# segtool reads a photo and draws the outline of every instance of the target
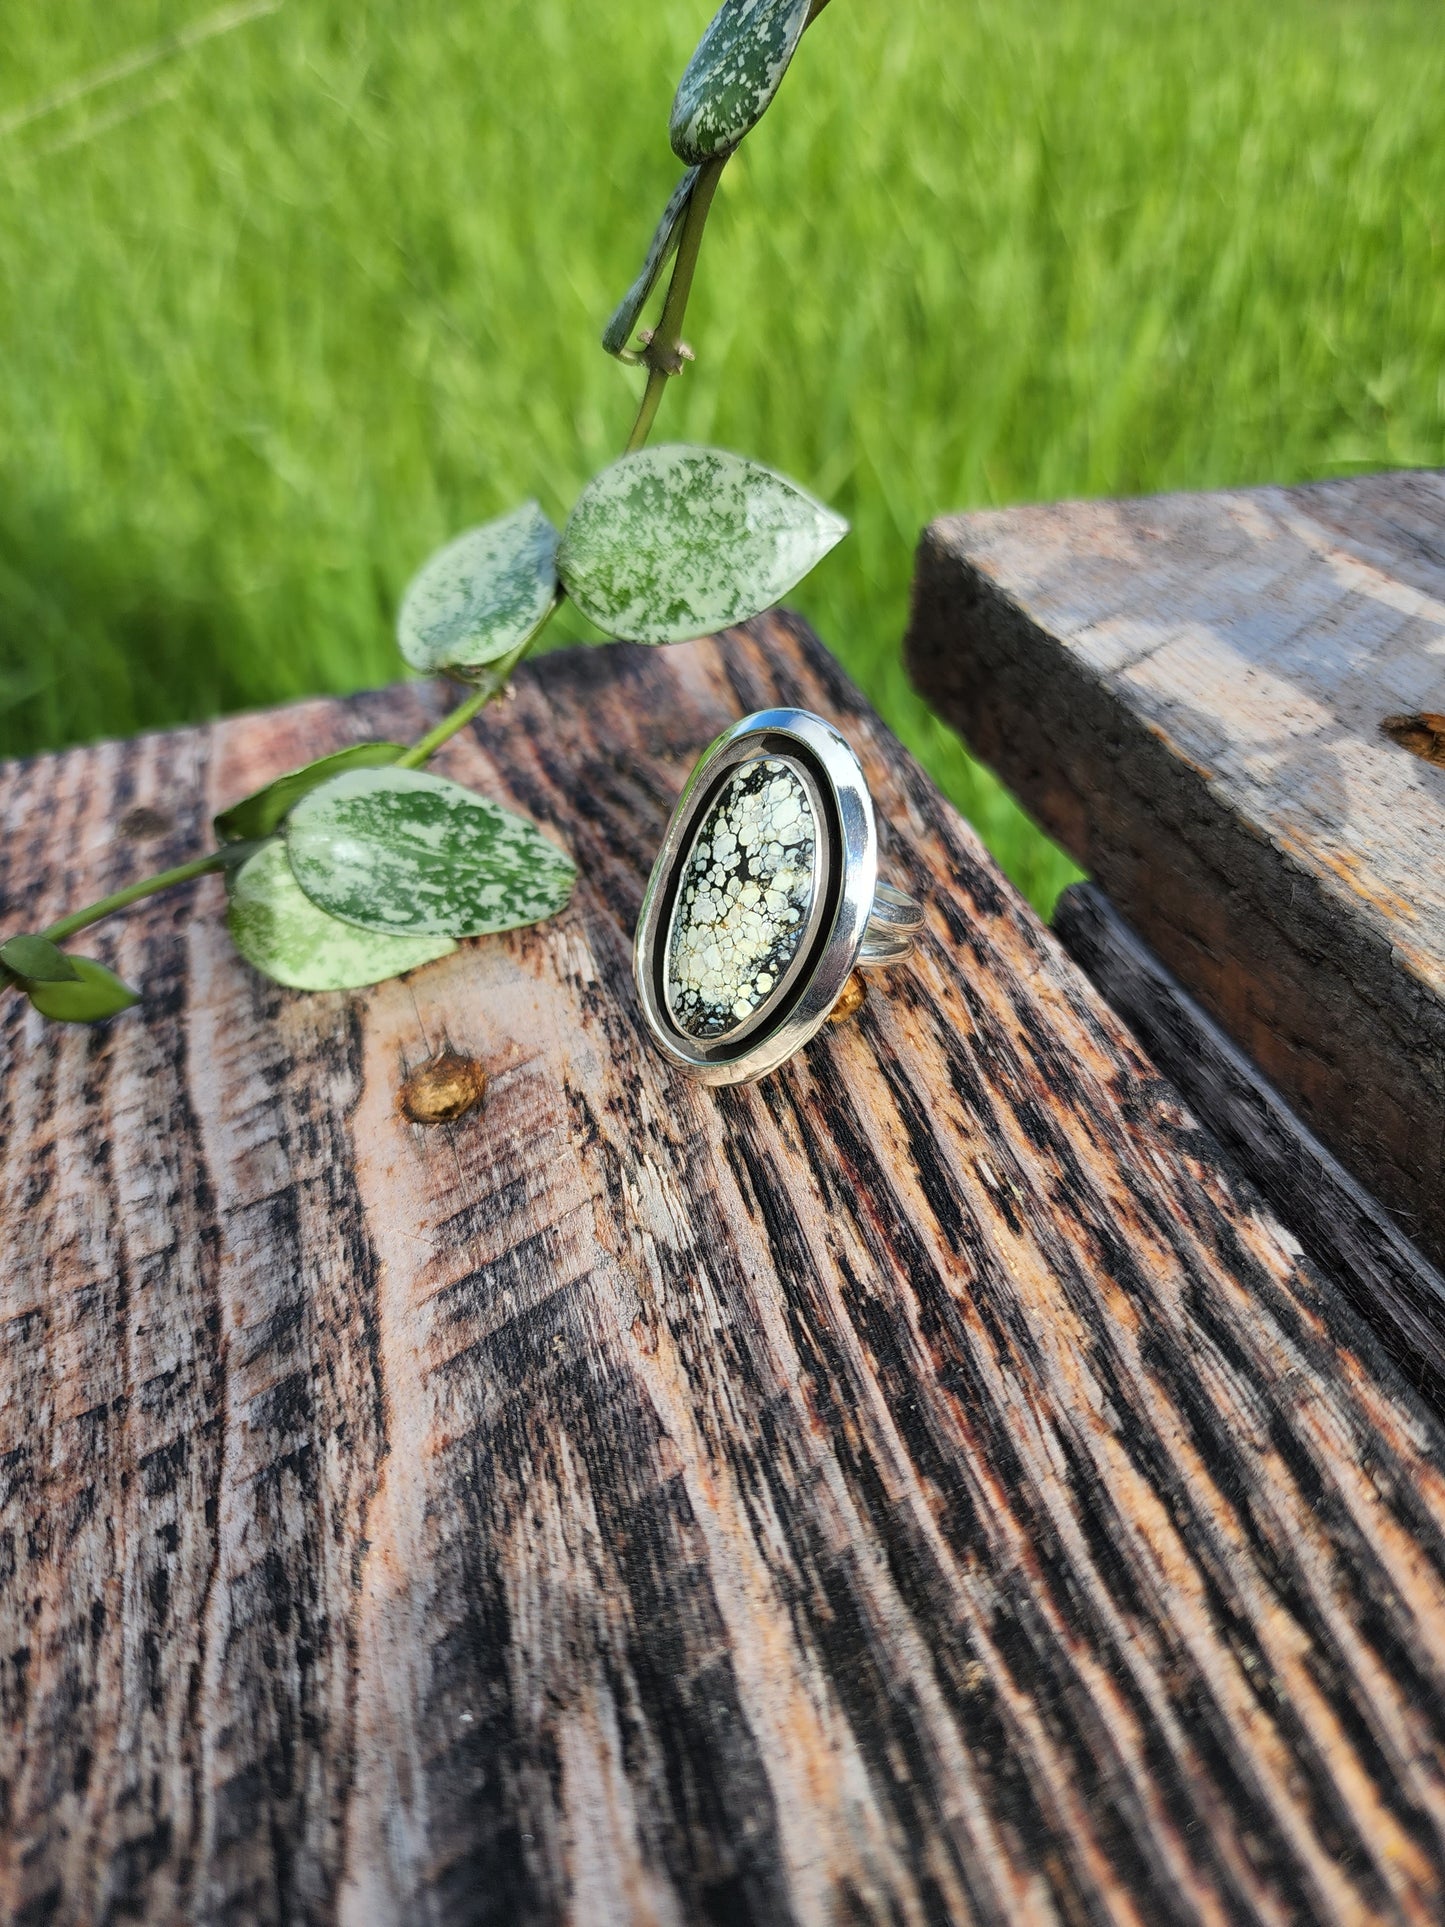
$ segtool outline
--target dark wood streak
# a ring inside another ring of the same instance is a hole
[[[1445,1439],[1365,1325],[1296,1247],[808,634],[779,616],[713,643],[552,656],[444,759],[450,773],[527,811],[573,847],[585,881],[565,915],[363,994],[296,998],[262,984],[226,948],[212,884],[102,929],[94,947],[152,992],[143,1010],[96,1034],[45,1029],[12,999],[0,1013],[0,1203],[7,1233],[0,1416],[0,1910],[18,1920],[773,1922],[1429,1922],[1445,1907]],[[665,816],[697,752],[736,714],[783,700],[837,717],[862,752],[887,830],[886,870],[930,904],[921,953],[776,1078],[740,1091],[702,1091],[648,1051],[630,978],[630,935]],[[433,713],[416,691],[319,704],[0,771],[0,902],[27,921],[190,847],[201,811],[144,844],[109,832],[117,804],[146,825],[203,789],[209,809],[308,755]],[[487,1069],[485,1108],[455,1123],[414,1126],[395,1105],[406,1076],[448,1048]]]
[[[1375,1324],[1403,1370],[1438,1408],[1445,1403],[1445,1278],[1404,1238],[1381,1205],[1356,1183],[1281,1099],[1271,1085],[1151,954],[1095,886],[1081,883],[1063,892],[1053,924],[1064,944],[1219,1140],[1320,1264]]]

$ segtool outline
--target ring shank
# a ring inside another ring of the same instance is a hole
[[[868,919],[857,961],[860,967],[882,967],[902,961],[912,950],[924,920],[922,906],[894,886],[880,881],[876,886],[872,910]]]

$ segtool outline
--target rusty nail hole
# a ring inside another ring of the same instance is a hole
[[[1445,766],[1445,714],[1423,712],[1415,714],[1390,716],[1384,719],[1380,726],[1382,732],[1399,746],[1426,761],[1441,766]]]
[[[829,1021],[833,1024],[841,1024],[857,1013],[862,1008],[866,998],[866,987],[860,974],[855,971],[846,982],[830,1014]]]
[[[402,1086],[398,1094],[398,1109],[412,1122],[425,1125],[454,1121],[480,1108],[485,1096],[487,1076],[479,1062],[447,1050],[413,1073]]]
[[[116,825],[119,836],[132,840],[143,840],[158,837],[168,833],[175,827],[172,817],[148,806],[141,805],[132,808],[121,817]]]

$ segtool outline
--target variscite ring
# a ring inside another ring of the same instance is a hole
[[[697,763],[672,814],[650,878],[634,943],[634,973],[646,1025],[660,1050],[674,1064],[708,1084],[751,1082],[782,1065],[826,1023],[855,967],[895,964],[907,955],[924,920],[918,903],[878,878],[878,840],[873,803],[857,756],[832,724],[803,709],[773,709],[746,716],[715,740]]]

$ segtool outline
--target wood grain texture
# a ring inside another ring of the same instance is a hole
[[[1300,488],[1059,505],[949,518],[929,529],[921,546],[908,658],[915,684],[1097,880],[1128,921],[1358,1179],[1385,1201],[1434,1264],[1445,1266],[1445,773],[1382,732],[1387,717],[1445,709],[1445,473],[1379,475]]]
[[[806,635],[780,620],[664,652],[620,647],[544,659],[443,765],[549,827],[573,848],[584,878],[571,908],[545,928],[490,939],[377,991],[305,998],[267,986],[228,951],[213,883],[106,927],[96,943],[151,999],[102,1032],[47,1029],[13,998],[0,1021],[0,1203],[5,1225],[0,1463],[0,1904],[11,1921],[401,1922],[1430,1922],[1445,1901],[1445,1437],[1341,1295],[1312,1272],[958,820]],[[887,871],[930,903],[921,952],[781,1074],[755,1087],[714,1093],[673,1074],[646,1046],[630,984],[629,939],[665,816],[700,748],[733,717],[781,699],[836,717],[859,748],[887,824]],[[8,767],[0,776],[4,905],[43,914],[193,846],[206,810],[320,749],[424,721],[424,696],[401,690]],[[484,1108],[452,1126],[414,1126],[396,1108],[402,1081],[445,1043],[490,1073]]]
[[[1151,1059],[1318,1263],[1376,1327],[1399,1366],[1437,1410],[1445,1413],[1445,1279],[1399,1231],[1379,1202],[1363,1189],[1300,1121],[1263,1076],[1156,959],[1096,886],[1083,882],[1063,892],[1052,925],[1064,946],[1130,1028]]]

